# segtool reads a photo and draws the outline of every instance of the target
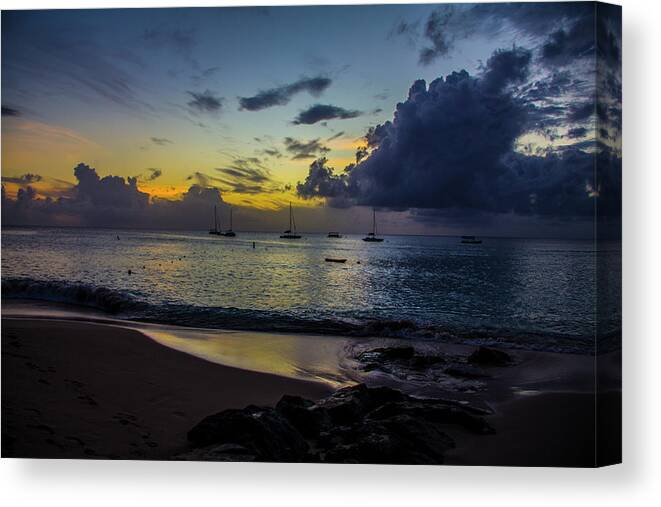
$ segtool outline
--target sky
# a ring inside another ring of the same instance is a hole
[[[224,217],[233,205],[236,230],[283,230],[291,201],[300,230],[359,232],[369,229],[372,208],[377,208],[381,232],[387,233],[573,237],[592,237],[594,215],[617,224],[621,211],[621,33],[619,8],[584,3],[488,4],[16,11],[2,11],[2,224],[13,224],[205,229],[216,204]]]

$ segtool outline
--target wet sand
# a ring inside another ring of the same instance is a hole
[[[67,315],[52,315],[48,318],[2,318],[2,457],[162,459],[167,459],[186,449],[186,432],[204,417],[227,408],[242,408],[249,404],[273,405],[286,393],[316,400],[332,392],[332,385],[221,365],[169,348],[135,330],[107,323],[64,320]],[[468,465],[566,466],[587,467],[619,460],[621,408],[618,371],[619,352],[599,359],[617,374],[601,376],[601,395],[595,399],[594,357],[583,355],[514,351],[515,366],[489,369],[490,377],[485,388],[474,393],[448,392],[448,397],[493,410],[486,418],[496,431],[494,435],[474,435],[448,425],[444,430],[456,441],[456,448],[447,453],[445,464]],[[467,355],[474,347],[448,344],[447,351]],[[595,427],[603,454],[595,453]],[[283,357],[278,356],[275,372]]]
[[[185,448],[187,431],[207,415],[228,408],[242,408],[248,404],[273,405],[285,394],[295,394],[316,400],[331,391],[326,385],[218,365],[162,346],[138,332],[108,325],[60,320],[2,318],[2,457],[76,458],[167,459]]]

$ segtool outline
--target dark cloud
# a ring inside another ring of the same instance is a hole
[[[299,113],[297,117],[293,121],[294,124],[299,125],[311,125],[322,121],[336,119],[351,119],[362,115],[362,111],[352,110],[348,110],[341,107],[330,105],[316,104]]]
[[[568,120],[572,122],[582,122],[587,120],[595,113],[596,107],[596,103],[593,101],[589,101],[582,103],[574,104],[570,106],[568,114]]]
[[[424,48],[420,51],[420,63],[424,65],[428,65],[434,61],[437,57],[447,55],[452,43],[452,40],[448,26],[455,12],[454,8],[450,8],[441,10],[436,10],[431,13],[425,23],[424,32],[424,36],[431,45]]]
[[[204,92],[197,92],[189,91],[187,92],[193,99],[186,104],[190,107],[197,112],[215,114],[221,111],[224,99],[222,97],[218,97],[215,93],[209,90],[205,90]]]
[[[575,127],[577,128],[572,128],[568,130],[567,136],[568,138],[573,139],[585,137],[587,134],[587,129],[583,127]]]
[[[147,168],[150,173],[145,179],[147,181],[153,181],[157,179],[161,176],[162,176],[162,170],[157,168]]]
[[[239,97],[240,110],[257,111],[271,107],[284,105],[288,104],[295,95],[302,92],[307,92],[314,96],[318,96],[331,85],[332,81],[330,78],[319,76],[311,78],[305,77],[293,83],[270,89],[258,92],[255,96],[249,97]]]
[[[594,7],[586,3],[569,3],[560,2],[556,3],[457,4],[450,4],[436,7],[423,22],[402,20],[396,24],[390,35],[402,36],[412,45],[416,45],[422,41],[422,46],[419,50],[419,62],[423,65],[429,65],[437,59],[447,57],[458,42],[476,36],[495,38],[504,32],[539,38],[548,36],[550,30],[560,24],[568,28],[571,35],[561,30],[565,35],[559,36],[561,48],[549,48],[549,53],[570,49],[575,52],[579,50],[578,37],[583,32],[578,28],[572,32],[572,28],[579,23],[583,23],[582,28],[594,15]]]
[[[563,28],[554,31],[543,45],[541,51],[541,58],[544,63],[556,65],[568,65],[578,58],[589,57],[594,57],[595,45],[595,21],[593,16],[586,16],[579,19],[567,29]]]
[[[482,89],[488,93],[497,93],[501,92],[509,85],[515,85],[524,82],[528,76],[529,72],[529,65],[531,61],[531,52],[522,48],[515,48],[511,50],[498,50],[487,60],[486,70],[482,78]]]
[[[315,158],[330,151],[330,149],[322,144],[318,138],[307,141],[298,140],[287,136],[284,140],[285,148],[292,157],[292,159],[302,159]]]
[[[260,153],[270,157],[279,158],[283,156],[277,148],[265,148],[258,153]]]
[[[174,143],[173,142],[173,141],[169,139],[166,138],[152,137],[150,139],[152,143],[161,146]]]
[[[341,131],[327,138],[326,141],[329,142],[339,138],[341,137],[346,133],[343,131]]]
[[[32,183],[42,181],[42,176],[37,174],[30,173],[26,173],[19,176],[2,176],[2,182],[8,182],[23,185],[31,184]]]
[[[421,79],[411,86],[407,100],[397,105],[394,118],[369,130],[365,138],[371,153],[361,152],[356,164],[337,174],[324,159],[312,163],[307,178],[297,186],[297,192],[304,198],[325,197],[331,206],[345,206],[348,200],[355,204],[400,209],[433,209],[436,216],[503,214],[533,215],[559,217],[590,217],[594,212],[596,198],[602,213],[617,216],[621,160],[608,149],[591,152],[571,147],[560,150],[551,149],[540,155],[525,155],[514,151],[516,140],[543,120],[544,115],[555,115],[558,111],[539,108],[522,94],[520,88],[525,88],[531,60],[531,52],[518,48],[496,51],[476,78],[463,70],[435,80],[427,86]],[[582,104],[574,110],[575,119],[586,118],[586,113]],[[602,171],[595,177],[595,156],[601,163]]]
[[[20,116],[21,114],[19,110],[6,106],[2,106],[1,109],[1,115],[4,116],[13,117]]]

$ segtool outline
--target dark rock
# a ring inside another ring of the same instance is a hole
[[[206,418],[189,432],[188,437],[194,449],[175,458],[189,460],[236,461],[260,461],[435,464],[443,462],[445,452],[455,444],[443,430],[443,425],[456,425],[479,435],[494,432],[479,413],[452,401],[417,399],[387,387],[370,388],[362,384],[341,389],[317,403],[295,396],[283,396],[274,409],[250,406],[242,410],[226,410]]]
[[[174,457],[175,460],[192,461],[218,461],[225,462],[229,461],[236,462],[236,461],[247,462],[255,461],[256,457],[254,453],[242,446],[234,444],[220,444],[194,449],[188,452],[180,454]]]
[[[513,361],[512,357],[508,354],[502,351],[481,346],[468,357],[468,362],[482,366],[509,366]]]
[[[309,446],[302,436],[287,419],[274,409],[250,406],[242,410],[232,409],[215,414],[204,419],[188,432],[188,439],[195,447],[204,447],[213,444],[237,444],[246,448],[259,460],[293,462],[305,460]]]
[[[329,397],[319,402],[318,407],[326,412],[332,424],[341,426],[353,424],[368,413],[377,407],[385,403],[393,401],[400,401],[404,399],[404,395],[399,391],[386,387],[369,388],[363,384],[344,388],[337,391]]]
[[[455,405],[449,405],[445,403],[434,400],[409,400],[409,401],[397,403],[388,403],[378,408],[369,414],[368,418],[373,420],[386,419],[401,414],[405,414],[417,419],[422,419],[432,423],[457,425],[469,431],[479,434],[489,434],[494,433],[493,429],[483,418]]]
[[[338,444],[329,449],[323,456],[323,461],[338,463],[412,464],[438,464],[443,462],[444,452],[454,446],[453,440],[443,432],[435,425],[428,422],[423,419],[416,419],[408,415],[399,415],[383,420],[368,420],[353,428],[351,432],[345,432],[345,441]]]
[[[323,429],[329,425],[329,419],[326,411],[317,409],[315,403],[309,400],[296,396],[284,395],[274,408],[281,414],[305,437],[312,438],[318,435]]]

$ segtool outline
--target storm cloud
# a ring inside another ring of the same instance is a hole
[[[299,125],[309,125],[328,120],[337,119],[351,119],[362,115],[362,111],[352,110],[348,110],[341,107],[330,105],[316,104],[299,113],[292,123]]]
[[[330,205],[344,206],[349,198],[354,204],[399,209],[434,209],[436,215],[446,213],[509,213],[559,217],[580,216],[587,217],[594,212],[595,198],[599,198],[601,212],[617,214],[621,160],[606,148],[596,153],[570,147],[537,155],[525,155],[516,151],[516,139],[543,123],[544,114],[554,114],[528,100],[517,85],[524,85],[530,72],[531,53],[521,48],[495,51],[479,75],[471,76],[466,71],[456,72],[427,84],[420,79],[411,86],[406,102],[398,103],[393,119],[370,129],[365,137],[370,153],[361,152],[356,163],[338,174],[323,159],[313,162],[305,180],[297,185],[297,193],[303,198],[324,197]],[[574,120],[581,121],[590,115],[582,104],[573,111]],[[594,168],[596,156],[604,170],[595,177]]]
[[[304,77],[295,82],[285,85],[261,91],[255,95],[250,97],[239,97],[240,110],[257,111],[276,106],[280,106],[288,104],[295,95],[302,92],[307,92],[316,97],[318,96],[330,86],[332,82],[330,78],[319,76],[311,78]]]

